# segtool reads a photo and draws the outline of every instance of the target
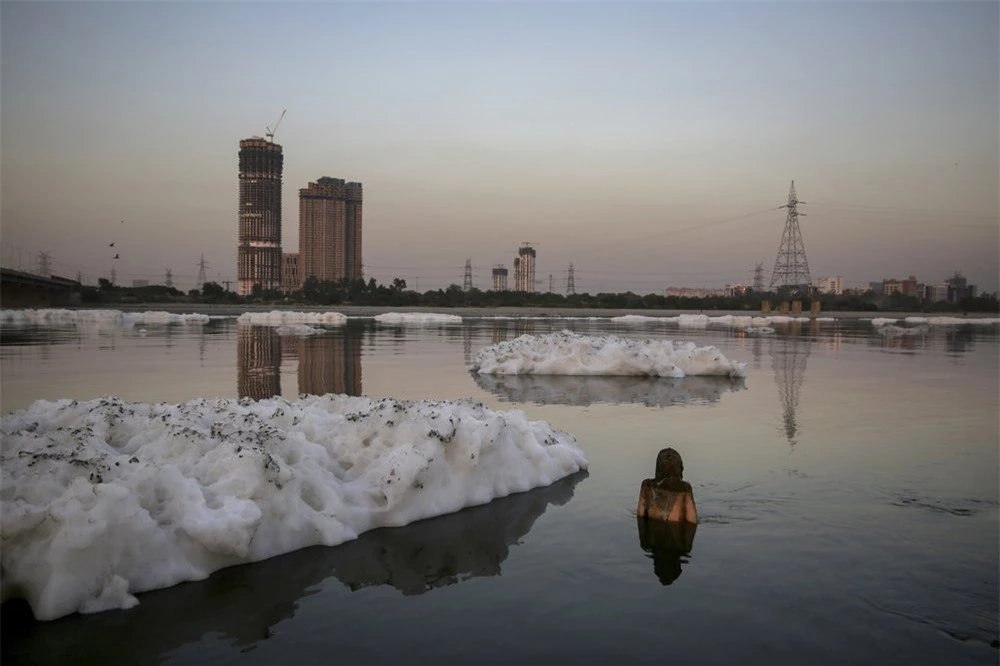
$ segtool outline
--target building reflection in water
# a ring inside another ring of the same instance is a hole
[[[776,383],[783,410],[783,426],[788,443],[794,446],[797,440],[798,428],[796,413],[807,360],[810,353],[810,340],[802,338],[795,330],[788,335],[774,340],[771,353]]]
[[[683,566],[689,562],[689,557],[698,525],[684,522],[669,522],[637,517],[640,548],[653,560],[654,572],[662,585],[670,585],[681,575]]]
[[[400,527],[376,529],[337,547],[311,547],[256,563],[223,569],[206,579],[140,595],[140,605],[130,610],[71,616],[56,622],[35,622],[26,603],[18,601],[5,603],[2,617],[5,655],[35,655],[72,655],[77,663],[119,663],[122,655],[129,655],[131,663],[160,663],[168,652],[203,640],[206,635],[216,633],[227,637],[235,648],[246,648],[271,637],[276,624],[293,617],[305,597],[315,594],[329,594],[327,581],[334,578],[351,591],[376,586],[391,586],[404,595],[418,595],[480,577],[499,576],[512,547],[522,545],[539,517],[552,505],[561,507],[572,499],[576,485],[587,477],[587,472],[579,472],[545,487],[512,495],[479,506]],[[115,641],[80,641],[83,635],[109,635],[109,631],[120,635]]]
[[[282,359],[297,362],[298,393],[317,395],[332,393],[357,396],[362,394],[361,350],[363,332],[345,328],[314,336],[281,338],[272,326],[240,326],[238,332],[238,396],[258,400],[281,395],[280,375]]]
[[[297,340],[298,357],[298,386],[299,394],[321,395],[331,393],[359,396],[362,392],[361,355],[362,339],[360,333],[356,334],[345,328],[340,331],[335,331],[333,335],[311,336],[304,337]]]
[[[238,366],[237,388],[239,397],[259,400],[281,395],[280,376],[280,369],[282,353],[282,340],[273,327],[239,325],[237,346]]]

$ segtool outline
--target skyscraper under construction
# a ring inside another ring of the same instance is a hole
[[[256,285],[265,290],[277,290],[281,284],[282,259],[281,240],[281,193],[283,162],[282,146],[269,140],[256,137],[240,141],[239,160],[239,212],[237,293],[244,296],[252,293]]]
[[[311,276],[321,281],[363,278],[362,245],[362,184],[357,182],[346,182],[342,179],[323,177],[300,190],[299,233],[299,278],[302,283]]]
[[[523,243],[518,250],[518,256],[514,260],[515,291],[524,292],[535,292],[535,267],[536,251],[527,243]]]

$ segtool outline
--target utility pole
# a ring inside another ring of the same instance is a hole
[[[47,277],[51,276],[51,267],[50,269],[51,255],[49,252],[40,252],[37,258],[39,270],[39,275]]]
[[[798,218],[800,214],[797,209],[797,204],[806,203],[797,199],[794,181],[792,181],[788,197],[788,203],[781,207],[788,210],[786,221],[770,283],[769,290],[773,291],[777,288],[795,292],[808,291],[811,285],[811,279]]]
[[[759,262],[755,265],[754,274],[753,288],[756,293],[762,293],[764,289],[763,272],[763,262]]]
[[[468,292],[473,288],[472,275],[472,269],[471,258],[467,258],[465,263],[463,285],[463,291]]]
[[[199,270],[196,283],[196,289],[201,290],[203,286],[206,281],[206,268],[208,267],[208,263],[204,259],[203,253],[198,264]]]
[[[574,266],[571,261],[568,269],[566,295],[571,295],[575,294],[575,283]]]

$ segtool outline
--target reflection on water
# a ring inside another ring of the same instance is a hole
[[[697,525],[684,522],[670,522],[641,518],[637,518],[640,547],[653,560],[654,572],[662,585],[671,585],[681,574],[683,565],[689,562],[688,556],[693,546]]]
[[[247,397],[257,401],[281,395],[280,378],[280,371],[282,343],[280,337],[272,327],[240,325],[238,329],[237,350],[238,365],[237,380],[238,397],[242,398]]]
[[[810,351],[810,341],[794,335],[776,339],[771,353],[775,379],[783,409],[782,417],[786,439],[791,445],[795,445],[798,432],[796,413],[799,402],[800,391]]]
[[[13,663],[30,656],[33,663],[83,662],[94,663],[121,663],[126,654],[136,663],[155,661],[150,657],[168,652],[213,632],[223,633],[238,647],[249,646],[269,637],[275,624],[294,616],[301,599],[321,591],[323,582],[333,576],[352,591],[374,586],[390,585],[405,595],[417,595],[477,577],[499,575],[512,546],[521,544],[548,505],[565,505],[573,496],[576,485],[588,476],[584,471],[550,485],[451,514],[401,527],[376,529],[335,548],[312,547],[257,563],[224,569],[201,581],[140,595],[140,606],[130,610],[69,617],[50,622],[34,622],[25,603],[13,602],[2,605],[4,663]],[[116,635],[115,640],[87,640],[90,635]],[[5,639],[17,635],[16,643]],[[127,625],[127,633],[117,630]]]
[[[363,333],[346,328],[321,335],[282,339],[272,327],[240,325],[238,329],[238,396],[258,400],[281,395],[280,374],[282,358],[297,359],[298,393],[320,395],[331,393],[359,396],[362,392],[361,350]]]
[[[349,335],[345,329],[342,335],[305,337],[298,340],[298,389],[300,394],[322,395],[328,393],[345,394],[358,397],[362,393],[361,358],[361,338],[356,335]]]
[[[532,375],[488,375],[471,373],[477,384],[505,401],[586,406],[596,403],[618,404],[635,403],[653,407],[718,402],[724,392],[745,390],[745,381],[741,378],[703,377],[660,378],[625,376],[554,376]]]

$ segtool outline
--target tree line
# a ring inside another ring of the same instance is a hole
[[[260,289],[258,284],[250,295],[242,297],[214,282],[206,282],[200,290],[193,289],[186,293],[176,289],[160,285],[133,288],[117,286],[102,278],[98,287],[83,287],[81,294],[84,303],[192,303],[302,305],[356,305],[402,307],[471,307],[490,308],[513,307],[647,310],[726,310],[759,313],[763,300],[768,300],[776,311],[780,302],[792,298],[770,293],[749,293],[739,296],[679,297],[651,293],[642,295],[631,292],[564,295],[550,292],[485,291],[475,288],[465,291],[457,283],[443,289],[418,292],[407,288],[406,279],[394,278],[388,286],[377,282],[375,278],[322,281],[310,276],[299,291],[288,293]],[[955,303],[925,301],[898,293],[886,296],[869,291],[863,294],[842,295],[814,294],[800,298],[804,312],[808,312],[814,300],[819,300],[822,311],[921,312],[1000,312],[1000,305],[995,295],[966,298]]]

